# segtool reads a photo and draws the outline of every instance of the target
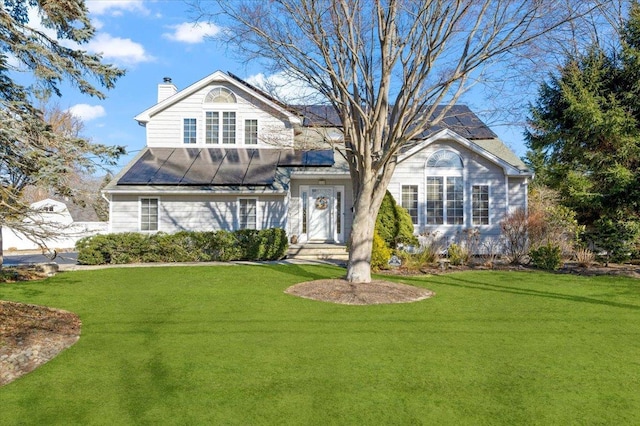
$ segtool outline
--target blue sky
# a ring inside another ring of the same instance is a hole
[[[106,93],[107,99],[101,100],[82,95],[70,87],[63,87],[63,97],[53,100],[63,109],[69,109],[83,119],[85,125],[84,136],[97,143],[125,146],[129,154],[118,163],[123,167],[145,144],[145,129],[137,124],[133,117],[156,103],[158,85],[164,77],[171,77],[173,82],[180,90],[218,70],[229,71],[250,81],[263,71],[256,65],[246,65],[233,58],[233,54],[206,37],[213,36],[221,29],[213,25],[202,24],[194,27],[193,16],[186,3],[180,0],[88,0],[87,4],[92,21],[97,29],[96,36],[89,45],[84,47],[89,51],[102,53],[105,61],[126,69],[127,73],[116,84],[116,88]],[[525,153],[521,127],[491,127],[520,157]]]

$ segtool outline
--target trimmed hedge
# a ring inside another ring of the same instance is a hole
[[[237,260],[276,260],[285,257],[288,247],[285,230],[278,228],[262,230],[217,231],[197,232],[182,231],[172,234],[163,233],[145,234],[132,232],[128,233],[106,234],[83,238],[76,243],[78,254],[78,263],[88,265],[164,262],[232,261]]]

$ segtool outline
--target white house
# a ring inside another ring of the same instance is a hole
[[[2,247],[4,251],[39,250],[46,248],[50,250],[64,250],[73,249],[77,241],[81,238],[107,232],[108,228],[107,222],[100,221],[95,211],[91,208],[85,208],[68,201],[51,198],[47,198],[30,204],[31,214],[17,226],[8,226],[3,229]]]
[[[146,146],[113,180],[103,191],[110,201],[110,232],[175,232],[181,230],[204,230],[281,227],[301,242],[345,243],[351,229],[353,196],[348,167],[340,153],[342,143],[339,117],[326,106],[292,106],[284,105],[230,73],[218,71],[179,91],[168,78],[158,86],[158,103],[134,117],[146,130]],[[465,106],[457,105],[449,111],[443,123],[423,134],[402,151],[389,191],[410,213],[416,233],[436,231],[449,238],[465,229],[477,228],[481,236],[494,237],[500,233],[500,221],[512,210],[527,207],[527,186],[532,174],[505,144]]]

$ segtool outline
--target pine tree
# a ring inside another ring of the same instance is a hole
[[[529,163],[539,175],[539,182],[561,192],[563,203],[577,212],[579,221],[596,231],[600,222],[606,221],[640,223],[640,97],[640,5],[634,1],[631,6],[629,17],[621,32],[620,49],[610,52],[597,45],[592,46],[587,52],[576,58],[568,58],[564,67],[547,82],[542,84],[536,104],[531,107],[527,138]],[[638,238],[629,234],[624,238]]]
[[[68,179],[70,172],[81,170],[89,173],[102,163],[111,164],[124,152],[123,148],[94,144],[76,135],[54,131],[41,110],[35,105],[38,96],[61,95],[60,85],[66,81],[82,93],[102,99],[106,96],[99,88],[111,89],[124,71],[111,65],[102,63],[102,57],[82,51],[82,45],[91,40],[95,31],[88,17],[88,11],[83,0],[50,1],[42,0],[0,0],[0,244],[2,226],[19,224],[33,213],[22,199],[22,191],[29,185],[48,187],[56,194],[73,198],[75,189]],[[29,9],[37,9],[43,28],[55,32],[55,37],[29,22]],[[27,73],[31,77],[32,83],[29,87],[18,84],[15,80],[16,75]],[[31,231],[34,239],[41,238],[40,231]],[[0,267],[2,264],[2,254],[0,250]]]

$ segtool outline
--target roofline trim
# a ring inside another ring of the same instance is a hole
[[[302,119],[261,93],[240,82],[236,79],[219,70],[211,74],[185,88],[142,112],[133,118],[143,125],[147,123],[151,120],[151,116],[168,107],[176,103],[199,90],[218,80],[222,80],[230,84],[240,90],[246,93],[250,92],[254,96],[275,109],[283,113],[292,125],[302,125]]]
[[[521,170],[505,161],[505,160],[486,150],[479,145],[449,129],[444,129],[429,137],[420,142],[415,146],[406,152],[398,156],[398,164],[435,142],[449,139],[458,143],[498,165],[503,169],[506,176],[530,176],[532,172]]]

